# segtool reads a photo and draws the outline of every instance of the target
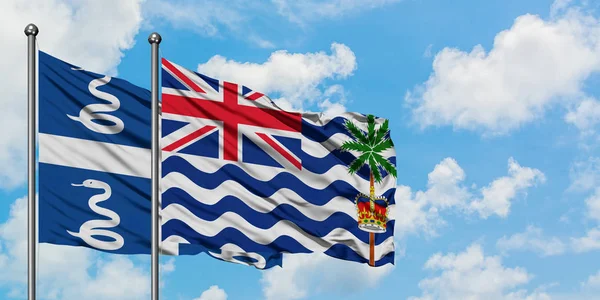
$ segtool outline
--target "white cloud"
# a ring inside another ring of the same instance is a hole
[[[439,216],[439,212],[443,210],[454,208],[463,209],[471,196],[471,192],[461,183],[465,178],[465,172],[453,158],[446,158],[434,167],[433,171],[428,174],[427,190],[423,191],[418,191],[413,195],[409,186],[399,186],[396,191],[397,215],[396,220],[395,235],[400,237],[408,233],[414,233],[422,230],[426,235],[435,236],[437,228],[445,225],[445,221]]]
[[[428,58],[432,57],[433,54],[432,53],[433,44],[429,44],[425,50],[423,54],[423,57]]]
[[[217,38],[233,34],[237,38],[245,40],[258,47],[267,49],[276,48],[275,44],[261,35],[266,33],[260,30],[255,24],[264,22],[265,18],[258,18],[254,16],[279,14],[294,24],[304,27],[307,22],[322,19],[328,19],[379,7],[402,1],[400,0],[372,0],[368,1],[354,0],[314,0],[294,1],[282,0],[262,1],[232,0],[227,1],[199,0],[148,0],[144,6],[144,16],[148,18],[144,24],[145,28],[153,28],[157,23],[165,22],[178,29],[187,29],[202,35]],[[276,18],[270,18],[271,20],[261,25],[269,27],[278,26],[280,20]]]
[[[586,289],[590,289],[599,290],[600,292],[600,272],[599,270],[596,274],[590,275],[586,281],[581,283],[581,286]]]
[[[597,221],[600,223],[600,187],[595,189],[595,193],[590,196],[585,200],[586,206],[588,211],[587,212],[588,217]]]
[[[288,0],[272,0],[280,14],[286,17],[292,22],[303,25],[308,21],[327,18],[334,18],[339,17],[356,12],[381,7],[390,4],[399,2],[402,0],[372,0],[368,1],[358,0],[306,0],[302,1]]]
[[[572,166],[570,170],[570,177],[572,182],[568,189],[570,191],[575,191],[584,192],[595,189],[596,187],[600,186],[600,157],[589,157],[588,161],[583,161],[575,162]]]
[[[565,11],[569,6],[572,2],[574,0],[555,0],[551,6],[550,11],[551,16],[555,16],[560,13]]]
[[[432,206],[442,209],[458,206],[463,206],[470,196],[468,189],[460,184],[465,178],[465,172],[453,158],[445,158],[444,160],[435,166],[434,170],[428,174],[428,189],[425,193],[417,192],[416,197],[426,197]]]
[[[600,225],[600,189],[598,186],[600,183],[600,158],[591,157],[588,161],[575,163],[571,171],[572,183],[568,190],[583,191],[594,191],[585,200],[586,209],[585,214],[589,219],[597,221]],[[578,253],[600,250],[600,227],[589,229],[585,236],[571,238],[571,245],[574,251]]]
[[[71,291],[70,288],[63,288],[63,299],[75,299],[84,295],[84,299],[143,299],[149,297],[150,284],[147,273],[138,267],[136,267],[132,261],[125,257],[121,256],[117,256],[106,262],[99,260],[97,263],[97,269],[96,276],[90,280],[80,281],[83,288],[81,291]],[[73,282],[68,283],[73,284]]]
[[[324,116],[334,116],[342,114],[347,111],[344,105],[340,103],[332,103],[329,99],[325,99],[324,101],[318,104],[318,106],[322,111]]]
[[[529,293],[525,290],[521,290],[514,292],[512,292],[506,295],[501,299],[505,300],[548,300],[555,299],[555,297],[551,294],[546,293],[543,289],[537,290],[536,288],[531,294]]]
[[[600,101],[592,98],[587,98],[579,103],[575,109],[568,112],[565,116],[565,121],[574,125],[585,135],[590,135],[596,132],[594,129],[600,122]]]
[[[227,296],[226,292],[222,289],[215,285],[214,285],[210,287],[210,288],[203,292],[199,298],[195,298],[194,300],[227,300]]]
[[[422,232],[427,236],[436,236],[438,228],[445,226],[446,222],[439,216],[438,208],[430,205],[426,197],[417,197],[413,198],[410,187],[406,186],[397,186],[395,197],[397,210],[396,209],[395,228],[394,233],[396,237],[401,238],[408,234]]]
[[[528,188],[540,183],[544,183],[546,179],[543,173],[539,170],[526,167],[522,167],[511,157],[508,163],[509,165],[508,176],[501,177],[493,181],[489,186],[485,187],[481,190],[483,197],[470,203],[470,209],[478,212],[482,218],[486,218],[491,215],[495,214],[501,217],[506,217],[510,211],[511,201],[515,197],[518,192],[524,191]]]
[[[459,299],[550,299],[545,293],[537,291],[530,295],[524,290],[513,290],[516,288],[526,284],[534,277],[521,267],[512,268],[503,266],[501,258],[497,256],[485,256],[480,244],[472,244],[463,252],[457,254],[451,253],[444,255],[438,253],[431,256],[425,264],[424,269],[440,273],[420,281],[419,286],[423,292],[422,296],[408,298],[414,300],[423,299],[444,299],[448,300]]]
[[[324,99],[318,105],[320,111],[326,116],[334,116],[342,114],[347,111],[344,105],[346,104],[346,99],[344,90],[343,86],[339,85],[333,85],[328,88],[324,93]]]
[[[38,272],[38,290],[40,297],[59,299],[145,299],[149,296],[150,284],[148,272],[138,267],[126,256],[114,255],[106,259],[97,252],[87,248],[40,244],[38,248],[39,257]],[[0,250],[0,267],[3,271],[0,275],[0,284],[11,289],[11,293],[21,295],[25,293],[27,274],[27,234],[26,230],[27,212],[26,198],[19,198],[11,206],[9,219],[0,226],[0,241],[2,246]]]
[[[267,300],[285,300],[302,299],[312,295],[324,292],[333,293],[340,295],[348,295],[377,285],[381,279],[392,271],[394,267],[390,265],[374,268],[367,265],[335,259],[322,254],[304,254],[284,255],[284,268],[274,268],[264,271],[261,280],[264,295]]]
[[[571,242],[573,250],[578,253],[586,252],[596,250],[600,250],[600,229],[594,228],[587,232],[586,236],[577,238],[571,238]]]
[[[584,281],[580,283],[580,288],[572,289],[569,291],[557,292],[559,291],[549,292],[545,292],[550,288],[561,285],[556,282],[549,284],[545,284],[539,287],[529,294],[524,290],[520,290],[516,292],[507,294],[502,300],[517,300],[515,299],[524,300],[568,300],[577,299],[596,300],[600,300],[600,272],[590,276]]]
[[[220,79],[239,83],[271,96],[277,94],[296,109],[302,109],[304,105],[311,105],[323,101],[328,97],[340,92],[339,87],[332,90],[333,86],[327,87],[326,92],[322,91],[323,82],[328,79],[343,79],[351,75],[357,66],[355,56],[351,49],[345,45],[334,42],[331,46],[331,55],[323,52],[309,53],[290,53],[283,50],[273,52],[265,63],[242,63],[227,59],[219,55],[214,56],[205,63],[198,66],[198,72]]]
[[[162,264],[160,264],[159,269],[161,275],[171,273],[175,271],[175,260],[174,258],[170,258],[166,263]]]
[[[560,1],[555,4],[555,15],[549,20],[542,19],[538,16],[528,14],[517,17],[511,28],[498,33],[494,40],[493,48],[487,53],[481,45],[475,46],[470,53],[453,48],[445,48],[436,55],[433,64],[433,72],[424,84],[407,93],[405,100],[412,106],[414,119],[422,128],[440,125],[452,125],[456,129],[480,131],[487,135],[505,134],[544,115],[545,111],[556,103],[567,104],[574,100],[583,98],[582,85],[591,74],[600,70],[600,22],[596,18],[584,14],[581,9],[565,9],[567,1]]]
[[[528,226],[525,232],[515,234],[509,237],[504,236],[497,241],[496,245],[499,250],[503,252],[518,250],[528,250],[536,252],[543,256],[550,256],[563,254],[567,249],[566,245],[559,239],[555,237],[549,238],[544,237],[542,229],[532,226]]]
[[[464,171],[453,158],[444,158],[428,176],[427,190],[412,193],[410,187],[404,186],[398,186],[396,193],[397,213],[395,234],[399,236],[409,233],[415,233],[421,231],[430,236],[436,235],[436,229],[446,224],[440,216],[441,212],[447,210],[456,210],[467,214],[478,213],[481,218],[486,218],[494,214],[505,219],[509,213],[511,204],[519,192],[523,192],[537,183],[544,181],[544,174],[539,170],[521,166],[511,157],[508,161],[508,176],[501,177],[494,180],[489,185],[478,190],[474,187],[469,188],[464,182],[466,176]]]
[[[271,49],[276,47],[276,46],[273,42],[260,37],[256,35],[250,35],[249,38],[250,41],[257,46],[264,49]]]
[[[247,21],[247,17],[242,10],[244,5],[248,7],[249,3],[244,1],[227,1],[227,3],[216,1],[199,0],[194,1],[184,0],[171,1],[157,0],[149,0],[143,5],[144,14],[152,23],[166,21],[174,27],[178,29],[188,29],[207,36],[215,36],[220,33],[220,27],[224,26],[230,30],[234,30],[239,28]],[[146,26],[152,26],[151,22],[147,22]]]
[[[23,31],[27,23],[34,22],[40,29],[38,40],[40,49],[62,59],[96,72],[113,74],[123,55],[122,51],[132,47],[141,22],[141,1],[121,1],[117,0],[101,1],[35,0],[29,1],[5,0],[0,2],[0,38],[5,45],[13,45],[0,50],[3,58],[0,64],[0,69],[12,71],[0,73],[0,89],[4,92],[0,100],[0,105],[4,110],[3,116],[0,120],[0,128],[7,128],[11,130],[3,130],[3,137],[0,141],[0,187],[11,188],[23,183],[25,178],[26,132],[26,38]]]
[[[520,299],[525,299],[530,300],[542,299],[565,300],[577,299],[596,300],[600,300],[600,271],[595,274],[590,275],[585,281],[580,282],[580,289],[572,289],[571,291],[557,292],[553,292],[548,294],[544,292],[546,288],[559,285],[558,283],[554,283],[549,285],[543,286],[534,292],[531,296],[538,296],[538,298],[534,297],[530,298],[517,298]],[[541,292],[544,298],[539,298],[540,292]]]
[[[199,0],[177,0],[173,1],[159,0],[149,0],[143,5],[144,15],[147,19],[144,23],[145,28],[150,28],[158,27],[160,23],[165,22],[177,29],[184,30],[189,30],[200,35],[220,39],[231,35],[244,40],[260,48],[270,49],[275,48],[275,44],[255,32],[253,24],[256,20],[251,15],[259,15],[273,11],[272,7],[258,1],[232,0],[227,1]]]
[[[583,236],[570,238],[568,244],[555,237],[544,237],[542,229],[532,226],[528,226],[525,232],[515,234],[508,238],[505,236],[498,240],[497,245],[498,249],[502,251],[523,250],[529,250],[539,253],[543,256],[547,256],[563,254],[568,250],[578,253],[582,253],[591,251],[600,250],[600,227],[592,228]],[[586,207],[586,215],[588,218],[596,221],[600,224],[600,188],[596,188],[594,193],[589,196],[585,201]]]
[[[159,264],[159,288],[162,288],[161,289],[165,286],[168,281],[168,275],[174,272],[176,268],[175,265],[175,258],[171,257],[173,258],[169,258],[166,262],[162,263]],[[148,260],[147,264],[150,264],[150,261]]]
[[[328,87],[319,99],[316,106],[317,106],[318,110],[323,116],[332,117],[346,112],[346,108],[345,106],[347,102],[345,90],[342,85],[336,84]],[[284,97],[279,97],[281,98],[272,99],[279,108],[288,111],[304,112],[313,110],[303,109],[294,104]]]

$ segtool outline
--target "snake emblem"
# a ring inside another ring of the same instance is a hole
[[[90,220],[82,224],[78,232],[66,231],[71,235],[80,238],[92,247],[103,250],[117,250],[124,246],[124,240],[122,236],[115,232],[108,230],[108,228],[112,228],[118,226],[120,222],[120,216],[113,211],[105,208],[99,207],[98,203],[106,200],[110,198],[112,193],[111,187],[103,181],[88,179],[81,184],[70,184],[73,186],[80,187],[84,187],[104,190],[104,193],[95,195],[90,198],[88,204],[91,209],[98,214],[110,218],[109,220]],[[95,236],[104,236],[113,239],[113,241],[99,240],[93,237]]]
[[[82,123],[88,129],[98,133],[107,134],[119,134],[124,128],[124,124],[122,120],[115,116],[107,113],[118,110],[120,106],[120,100],[114,95],[96,89],[109,83],[111,79],[110,75],[104,77],[93,80],[88,84],[88,89],[92,95],[100,99],[110,102],[110,104],[90,104],[82,108],[78,116],[66,115],[71,119]],[[99,123],[96,120],[104,121]],[[83,70],[81,69],[73,69],[76,70]]]

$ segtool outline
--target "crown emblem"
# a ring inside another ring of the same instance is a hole
[[[367,195],[360,193],[355,199],[358,218],[358,228],[364,231],[375,233],[382,233],[386,232],[389,211],[388,210],[388,200],[384,197],[374,197],[372,198]]]

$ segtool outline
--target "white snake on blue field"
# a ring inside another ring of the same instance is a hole
[[[89,199],[88,204],[91,209],[98,214],[110,218],[109,220],[90,220],[82,224],[78,232],[66,231],[71,235],[80,238],[92,247],[103,250],[116,250],[121,248],[124,244],[124,240],[122,236],[115,232],[108,230],[108,228],[112,228],[118,226],[120,222],[120,218],[118,214],[111,210],[104,208],[98,206],[98,203],[106,200],[110,198],[112,194],[111,186],[101,181],[88,179],[81,184],[72,184],[72,186],[80,186],[97,189],[103,189],[105,193],[94,195]],[[105,241],[96,239],[92,236],[104,236],[112,238],[114,241]]]
[[[114,95],[96,89],[109,83],[111,79],[110,75],[102,77],[91,81],[88,86],[88,89],[93,96],[110,102],[110,104],[89,104],[81,109],[78,117],[67,115],[72,120],[80,122],[89,129],[95,132],[105,134],[119,134],[124,128],[124,124],[122,120],[115,116],[108,114],[108,112],[112,112],[118,110],[120,106],[120,100]],[[92,120],[100,120],[107,121],[114,124],[109,125],[96,123]]]

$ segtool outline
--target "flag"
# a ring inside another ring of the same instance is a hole
[[[162,58],[162,180],[162,238],[177,245],[177,251],[186,252],[198,245],[211,249],[244,252],[245,256],[224,259],[266,268],[278,265],[270,261],[280,253],[324,253],[335,258],[362,263],[369,263],[372,244],[375,267],[394,262],[393,218],[395,183],[395,151],[389,133],[388,120],[356,113],[347,113],[330,117],[317,113],[301,113],[282,110],[266,95],[243,85],[214,78],[191,71]],[[369,242],[372,235],[375,243]]]
[[[121,79],[84,70],[40,51],[39,60],[39,242],[45,243],[88,247],[107,252],[125,254],[150,254],[151,214],[150,187],[150,129],[150,92]]]

